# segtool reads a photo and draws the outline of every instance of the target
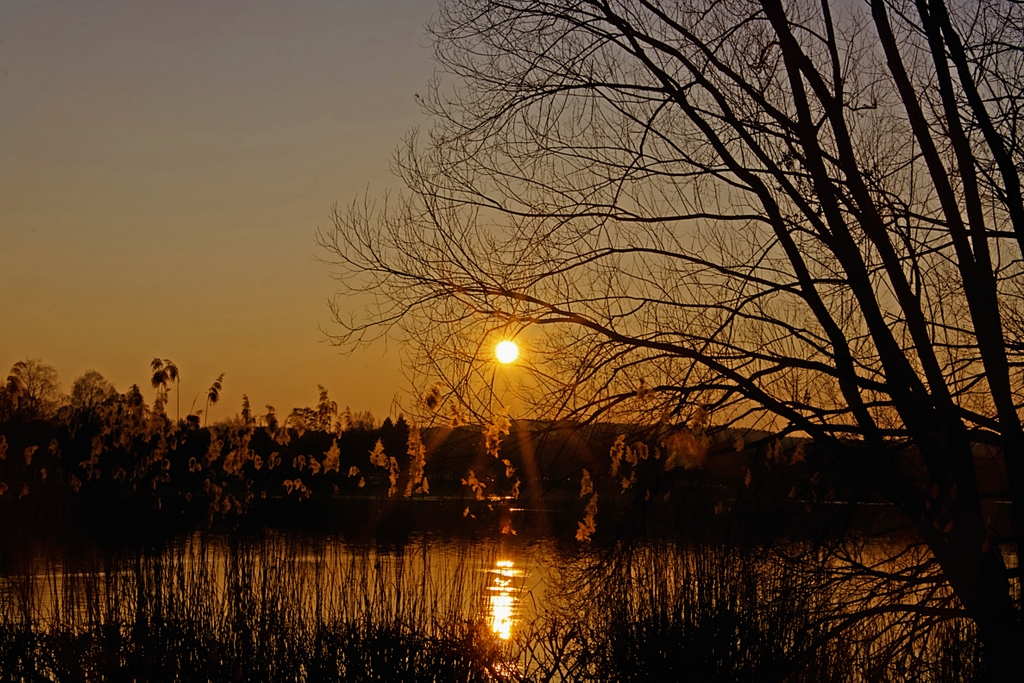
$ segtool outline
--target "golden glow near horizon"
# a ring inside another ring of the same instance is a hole
[[[512,627],[515,620],[518,586],[514,585],[514,579],[522,574],[518,570],[513,569],[513,561],[502,560],[497,562],[495,567],[488,572],[493,576],[487,588],[488,614],[492,631],[501,639],[508,640],[511,636]]]
[[[310,258],[328,254],[313,244],[312,231],[333,202],[345,206],[372,187],[373,197],[405,186],[388,168],[388,158],[409,130],[429,120],[414,97],[434,77],[435,63],[423,27],[437,10],[437,0],[254,3],[113,1],[87,4],[60,0],[38,4],[0,1],[0,214],[0,248],[0,382],[14,363],[29,357],[57,367],[65,392],[83,372],[94,368],[122,392],[137,382],[151,403],[149,361],[155,356],[174,358],[182,373],[182,418],[193,396],[223,372],[228,380],[213,418],[230,416],[246,393],[254,405],[303,406],[316,403],[320,383],[342,404],[388,416],[396,391],[406,383],[398,347],[380,340],[343,358],[324,339],[320,326],[336,334],[326,302],[338,288],[329,276],[333,268]],[[173,266],[165,277],[152,277],[154,253],[162,253]],[[363,300],[345,301],[342,319],[363,310]]]
[[[506,365],[514,362],[519,357],[519,349],[515,342],[508,340],[503,340],[496,345],[495,354],[499,362]]]

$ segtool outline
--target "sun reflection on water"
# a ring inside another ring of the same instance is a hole
[[[511,637],[512,628],[516,620],[518,604],[520,598],[519,594],[522,588],[523,570],[516,569],[513,562],[509,560],[498,560],[493,568],[488,570],[489,580],[485,593],[487,613],[492,631],[500,638],[506,640]]]

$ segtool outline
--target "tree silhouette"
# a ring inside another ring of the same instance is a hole
[[[734,424],[809,436],[872,476],[924,539],[966,614],[976,621],[997,672],[1013,671],[1017,647],[1023,644],[1018,575],[1005,567],[1004,550],[1021,566],[1024,496],[1021,364],[1024,360],[1021,256],[1024,220],[1019,174],[1024,161],[1019,113],[1024,107],[1024,4],[994,0],[953,5],[940,0],[879,0],[841,6],[815,0],[730,0],[687,3],[653,0],[448,0],[432,27],[437,58],[458,84],[446,90],[438,83],[423,101],[435,122],[427,140],[411,135],[395,164],[410,192],[403,198],[334,212],[334,227],[318,235],[337,270],[342,295],[373,294],[364,317],[351,318],[337,299],[332,305],[341,344],[356,344],[386,333],[403,337],[461,399],[486,383],[487,341],[499,332],[535,329],[538,370],[533,401],[542,411],[588,419],[617,415],[681,425],[709,412],[715,429]],[[987,523],[974,455],[976,443],[995,447],[1013,512],[1013,535],[1000,539]]]
[[[0,402],[0,418],[11,419],[15,414],[25,421],[53,419],[58,411],[66,403],[67,397],[61,393],[57,370],[52,366],[44,363],[39,359],[28,359],[14,363],[9,373]]]
[[[328,391],[324,386],[318,384],[318,401],[316,409],[316,418],[312,428],[322,431],[332,431],[338,411],[337,403],[329,398]]]
[[[117,396],[115,388],[98,372],[94,370],[89,370],[73,382],[70,397],[70,406],[75,413],[83,412],[90,416],[95,416],[97,409],[106,402]]]
[[[12,368],[7,378],[2,391],[0,391],[0,419],[6,421],[10,419],[18,409],[20,401],[25,392],[25,387],[21,377],[21,370],[24,365],[24,361],[18,361]]]

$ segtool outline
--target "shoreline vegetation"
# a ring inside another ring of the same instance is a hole
[[[137,385],[120,394],[94,372],[76,381],[70,397],[60,398],[53,369],[31,360],[13,368],[0,400],[0,671],[14,680],[423,680],[654,680],[685,675],[711,680],[981,680],[985,661],[976,634],[926,551],[892,506],[810,441],[752,432],[715,432],[707,423],[670,428],[510,420],[503,413],[478,426],[447,416],[422,425],[340,410],[322,386],[318,403],[280,418],[272,408],[257,416],[245,400],[238,415],[205,426],[191,409],[182,420],[167,416],[174,364],[154,361],[155,404],[147,405]],[[551,589],[507,641],[496,637],[483,618],[480,558],[465,549],[477,544],[543,538],[555,543]],[[446,538],[462,544],[454,560],[428,550]],[[219,398],[222,375],[207,394],[206,416]],[[50,374],[49,394],[30,381]]]
[[[682,479],[691,497],[713,502],[720,516],[739,486],[750,489],[757,450],[768,444],[768,469],[791,471],[770,485],[790,488],[770,495],[806,503],[833,502],[843,493],[839,479],[824,481],[813,444],[793,438],[775,440],[766,432],[732,430],[716,434],[699,426],[648,429],[611,423],[589,424],[510,419],[500,412],[487,424],[468,424],[462,416],[434,416],[426,425],[410,424],[403,415],[378,421],[369,412],[341,411],[322,386],[316,406],[295,408],[283,419],[269,404],[265,414],[256,415],[245,396],[239,414],[202,427],[198,410],[177,421],[167,415],[168,391],[162,363],[153,380],[157,401],[148,406],[137,385],[119,394],[94,371],[78,379],[69,398],[56,392],[55,370],[34,360],[15,365],[0,396],[0,502],[67,491],[82,497],[146,501],[157,511],[167,506],[193,514],[205,507],[209,520],[240,515],[265,501],[402,498],[467,501],[466,517],[483,504],[529,499],[586,499],[598,493],[636,493],[644,486],[644,499],[672,499],[663,474]],[[30,390],[19,374],[51,375],[49,388]],[[210,389],[206,411],[218,401],[223,374]],[[796,485],[811,478],[820,490],[796,491]]]
[[[943,621],[927,631],[914,631],[906,621],[879,616],[844,628],[842,638],[835,637],[835,609],[844,599],[821,571],[797,570],[784,556],[727,548],[719,544],[633,546],[610,563],[605,552],[587,553],[561,565],[544,605],[516,625],[507,641],[496,636],[477,602],[484,587],[479,557],[467,552],[440,558],[425,540],[385,552],[278,534],[243,541],[198,535],[179,538],[161,547],[99,555],[90,571],[65,576],[47,612],[27,610],[52,574],[34,582],[13,576],[0,618],[0,667],[14,680],[332,680],[482,681],[737,680],[973,680],[982,674],[974,631],[961,621]]]

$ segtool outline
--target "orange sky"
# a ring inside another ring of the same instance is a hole
[[[293,2],[169,0],[5,0],[0,3],[0,374],[20,358],[38,358],[59,368],[64,390],[86,369],[97,369],[122,390],[137,382],[148,391],[148,362],[155,356],[172,359],[182,371],[183,408],[221,372],[226,373],[223,400],[213,418],[236,413],[244,391],[256,407],[271,402],[281,411],[316,402],[318,384],[324,384],[339,404],[386,414],[396,393],[405,388],[395,350],[371,349],[345,359],[326,343],[318,326],[330,325],[326,301],[334,289],[325,268],[316,262],[315,230],[325,224],[332,203],[347,204],[364,191],[376,196],[397,183],[387,171],[391,154],[409,128],[429,123],[413,100],[434,72],[424,24],[436,9],[435,0],[324,0]]]

